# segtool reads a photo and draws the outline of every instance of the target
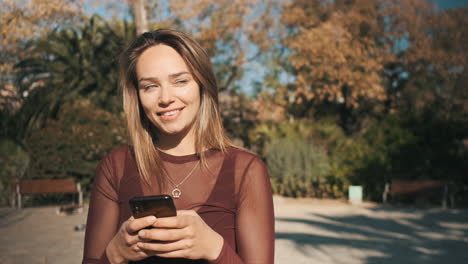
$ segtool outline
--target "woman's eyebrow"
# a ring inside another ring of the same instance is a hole
[[[159,81],[159,79],[155,77],[143,77],[139,79],[138,82],[146,81],[150,81],[155,82]],[[172,79],[173,79],[185,74],[190,74],[189,72],[185,71],[181,72],[175,73],[169,75],[169,78]]]
[[[185,71],[182,72],[171,74],[168,76],[173,79],[174,78],[176,78],[182,75],[186,74],[190,74],[189,72]]]
[[[158,78],[154,77],[144,77],[142,78],[141,78],[137,81],[139,82],[146,81],[157,82],[158,80]]]

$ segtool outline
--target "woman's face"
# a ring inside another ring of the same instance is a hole
[[[182,57],[172,48],[168,46],[160,44],[147,49],[142,53],[137,61],[136,70],[138,81],[138,91],[141,104],[148,118],[158,129],[164,135],[175,135],[179,133],[188,133],[193,132],[193,125],[200,107],[200,91],[199,86],[194,79]]]

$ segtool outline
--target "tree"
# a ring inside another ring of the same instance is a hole
[[[2,7],[0,10],[0,48],[2,51],[0,55],[0,95],[2,99],[0,109],[11,108],[12,104],[15,109],[18,98],[11,97],[13,91],[14,96],[20,96],[15,91],[16,87],[12,86],[13,72],[13,67],[18,61],[27,57],[28,53],[24,46],[27,42],[42,36],[49,30],[56,27],[79,21],[80,17],[82,16],[81,1],[69,0],[31,0],[27,1],[3,0],[1,2]],[[4,96],[10,96],[4,100]]]
[[[116,59],[124,45],[129,40],[135,35],[133,26],[125,22],[116,21],[112,23],[108,23],[98,16],[94,16],[77,28],[69,27],[59,28],[50,32],[47,36],[31,42],[28,47],[29,57],[19,62],[16,66],[16,83],[23,97],[22,107],[15,114],[13,118],[18,121],[15,129],[17,138],[24,138],[32,128],[41,126],[50,117],[57,120],[62,105],[78,96],[87,96],[91,98],[92,102],[101,108],[116,112],[121,108],[118,99],[118,72]]]
[[[139,35],[143,33],[148,31],[148,21],[147,17],[145,3],[146,5],[146,0],[129,0],[129,3],[132,9],[133,14],[136,27],[136,34]]]
[[[447,32],[460,41],[450,42],[452,46],[463,43],[462,34],[454,34],[467,23],[462,20],[467,11],[460,11],[458,22],[456,16],[451,16],[439,11],[428,1],[403,0],[397,1],[363,1],[359,0],[326,2],[320,1],[303,1],[299,0],[285,3],[282,10],[282,21],[290,35],[283,40],[287,51],[285,59],[289,60],[289,68],[285,68],[294,78],[294,84],[289,86],[289,97],[293,96],[296,107],[292,109],[294,114],[300,116],[311,116],[320,106],[331,107],[338,110],[343,128],[350,134],[353,130],[353,125],[367,113],[386,113],[396,110],[396,105],[402,98],[402,93],[417,82],[419,91],[426,91],[428,96],[434,93],[426,87],[434,87],[432,78],[451,80],[456,68],[467,62],[460,46],[456,54],[449,52],[447,48]]]
[[[333,3],[325,4],[320,1],[294,1],[283,5],[282,20],[291,34],[284,41],[285,46],[291,51],[288,56],[295,78],[294,89],[292,93],[297,104],[306,104],[311,101],[328,102],[339,106],[342,125],[346,131],[350,131],[349,119],[353,110],[358,108],[366,101],[381,101],[385,99],[385,90],[382,84],[382,78],[380,74],[383,69],[383,64],[388,57],[387,46],[376,42],[372,34],[381,28],[383,23],[379,17],[377,1],[361,1],[337,1]]]
[[[406,80],[398,89],[399,96],[394,98],[394,104],[402,110],[420,114],[429,107],[435,109],[434,113],[440,118],[449,119],[457,116],[458,120],[466,111],[468,88],[463,83],[467,78],[468,51],[466,47],[468,18],[467,19],[468,8],[451,10],[427,12],[424,16],[424,20],[417,23],[417,27],[410,32],[409,45],[408,49],[401,52],[398,60],[401,66],[405,70]]]
[[[83,185],[86,191],[90,190],[91,185],[96,166],[101,158],[115,147],[126,143],[126,134],[124,117],[122,113],[113,113],[98,108],[90,100],[77,96],[73,102],[68,102],[63,106],[58,119],[48,119],[44,126],[28,136],[27,140],[27,150],[31,160],[27,172],[26,178],[39,178],[43,179],[52,178],[56,178],[73,177]]]

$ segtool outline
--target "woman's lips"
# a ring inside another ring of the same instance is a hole
[[[178,108],[180,109],[176,109],[162,112],[157,113],[161,120],[166,121],[170,121],[176,119],[180,114],[183,109],[184,108]]]
[[[162,116],[168,116],[173,115],[180,111],[181,110],[174,110],[167,112],[159,114]]]

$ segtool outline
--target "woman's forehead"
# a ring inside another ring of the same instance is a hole
[[[160,44],[160,45],[153,46],[147,49],[142,53],[138,59],[136,66],[136,71],[138,79],[161,78],[170,78],[183,73],[190,73],[189,68],[180,54],[176,50],[169,46]]]

